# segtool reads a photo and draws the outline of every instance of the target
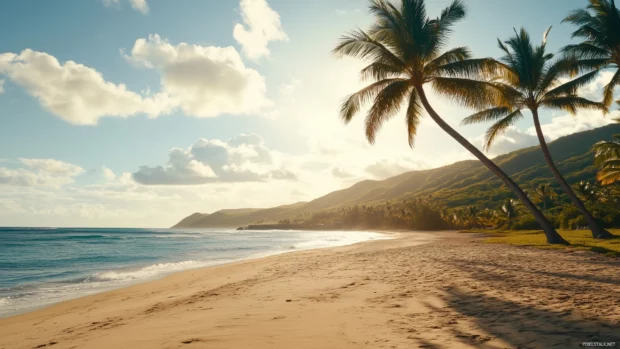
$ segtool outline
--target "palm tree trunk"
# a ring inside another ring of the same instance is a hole
[[[427,100],[424,90],[421,86],[417,86],[416,89],[423,105],[430,116],[438,125],[441,128],[470,152],[475,156],[490,170],[506,184],[521,201],[524,205],[532,214],[541,227],[546,236],[548,244],[563,244],[568,245],[569,243],[559,235],[553,226],[531,201],[512,179],[488,158],[479,150],[445,122],[435,111]]]
[[[615,237],[609,232],[600,226],[585,206],[574,193],[555,165],[553,161],[542,131],[537,110],[532,110],[536,132],[545,160],[552,173],[557,181],[573,203],[586,219],[589,227],[592,232],[593,238],[603,239]]]

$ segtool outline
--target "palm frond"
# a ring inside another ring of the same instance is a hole
[[[484,109],[497,106],[508,106],[509,102],[505,93],[497,85],[490,82],[459,78],[435,77],[432,82],[432,86],[435,92],[442,96],[452,99],[461,104],[467,107],[478,109]]]
[[[403,69],[384,63],[376,62],[370,64],[362,69],[360,73],[362,80],[367,80],[371,79],[376,81],[385,79],[398,77],[404,74]]]
[[[456,77],[480,79],[484,79],[489,80],[498,77],[508,81],[514,81],[519,78],[504,64],[492,58],[482,58],[480,59],[468,59],[445,64],[437,67],[434,72],[429,72],[429,74],[434,73],[439,76]]]
[[[597,174],[597,180],[599,180],[600,181],[602,185],[609,185],[617,182],[620,181],[620,167],[612,169],[604,169],[600,170]]]
[[[371,38],[368,34],[361,30],[351,32],[351,33],[340,38],[340,43],[334,48],[333,53],[339,57],[348,56],[365,60],[369,60],[373,62],[385,63],[397,67],[404,67],[406,64],[391,51],[380,42]]]
[[[438,67],[448,64],[465,60],[470,58],[471,54],[470,50],[466,47],[457,47],[444,53],[431,61],[426,65],[425,70],[427,73],[431,73]]]
[[[586,59],[609,59],[611,55],[609,51],[604,48],[599,47],[592,43],[588,42],[583,42],[583,43],[568,45],[562,48],[561,51],[563,53],[567,56],[574,57],[579,60]]]
[[[344,122],[347,123],[351,121],[353,117],[360,109],[363,105],[374,98],[387,86],[395,82],[401,81],[405,81],[405,79],[398,79],[387,79],[376,82],[366,87],[351,95],[347,96],[341,107],[340,115]]]
[[[604,88],[603,93],[603,104],[607,107],[611,105],[613,101],[614,90],[617,85],[620,85],[620,69],[618,70],[617,70],[612,78],[609,82]]]
[[[487,130],[485,137],[486,142],[483,150],[488,151],[498,136],[504,133],[507,128],[523,117],[523,116],[520,110],[516,110],[495,123]]]
[[[448,35],[452,32],[452,26],[458,21],[464,18],[466,13],[465,5],[462,0],[453,0],[453,2],[447,7],[443,9],[439,17],[435,19],[427,21],[420,29],[421,32],[428,33],[427,38],[427,45],[422,46],[424,54],[422,55],[428,60],[430,60],[437,56],[447,42]],[[420,0],[413,0],[422,3],[424,2]]]
[[[606,111],[606,108],[603,103],[596,102],[588,100],[588,99],[576,96],[566,96],[562,97],[557,97],[547,98],[542,101],[541,105],[552,108],[564,110],[574,115],[577,111],[577,109],[588,109]]]
[[[550,97],[554,97],[571,95],[575,95],[580,87],[582,87],[588,84],[596,78],[599,72],[600,71],[596,70],[589,73],[585,74],[578,78],[572,80],[554,88],[546,92],[545,96],[548,98]]]
[[[377,132],[385,121],[395,115],[399,110],[404,99],[411,91],[412,87],[409,80],[400,79],[399,81],[393,81],[382,89],[376,96],[372,106],[369,111],[365,121],[366,127],[366,136],[370,144],[374,144]]]
[[[467,125],[486,122],[494,121],[500,118],[504,118],[512,112],[512,110],[506,107],[495,107],[478,112],[467,117],[462,120],[461,125]]]
[[[417,129],[420,121],[421,115],[423,108],[420,102],[417,92],[413,90],[410,97],[408,107],[406,113],[406,122],[407,126],[408,142],[409,146],[413,148],[415,141],[415,137],[417,134]]]
[[[611,184],[620,180],[620,141],[614,141],[604,141],[596,143],[593,147],[593,150],[595,154],[595,162],[599,167],[600,169],[597,175],[597,180],[601,181],[601,185],[606,185]]]

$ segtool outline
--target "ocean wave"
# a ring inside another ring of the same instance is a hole
[[[120,271],[120,270],[96,273],[85,279],[84,282],[95,282],[118,281],[128,281],[146,279],[154,277],[158,275],[178,271],[204,266],[207,263],[198,261],[190,260],[191,261],[186,261],[170,263],[161,263],[155,264],[135,270]]]

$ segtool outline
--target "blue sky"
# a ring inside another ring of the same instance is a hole
[[[414,151],[408,148],[401,118],[396,118],[383,129],[375,146],[369,147],[363,138],[362,117],[346,127],[337,119],[340,99],[364,85],[358,81],[359,62],[335,59],[330,53],[339,36],[358,26],[364,29],[370,22],[366,1],[340,0],[295,1],[271,0],[119,0],[47,1],[23,0],[0,3],[0,55],[18,57],[21,67],[12,61],[4,68],[0,57],[0,81],[4,81],[0,95],[0,225],[168,226],[189,213],[237,207],[263,207],[311,199],[363,179],[381,179],[407,170],[430,168],[470,157],[429,120],[424,121]],[[476,56],[499,56],[495,38],[508,38],[516,27],[524,26],[537,41],[548,26],[553,25],[548,45],[553,52],[570,42],[571,25],[559,23],[569,10],[585,6],[586,0],[554,1],[517,1],[467,0],[468,18],[457,25],[450,45],[470,47]],[[575,118],[556,112],[544,112],[543,119],[550,139],[581,130],[601,126],[610,121],[588,112]],[[527,117],[503,138],[490,156],[535,144]],[[469,111],[433,97],[437,109],[454,127]],[[485,125],[457,128],[478,145]],[[427,1],[429,15],[435,16],[450,0]],[[56,84],[67,77],[79,77],[79,83]],[[601,79],[588,89],[593,94],[605,82]],[[245,42],[235,31],[249,33]],[[59,69],[48,65],[56,59]],[[81,65],[70,69],[68,61]]]

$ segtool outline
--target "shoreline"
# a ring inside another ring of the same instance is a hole
[[[375,230],[371,231],[350,231],[354,233],[360,232],[378,234],[382,237],[372,238],[359,242],[354,242],[350,244],[324,247],[292,248],[289,250],[276,250],[265,252],[261,252],[243,257],[235,258],[225,261],[203,261],[205,265],[202,265],[174,271],[164,272],[140,279],[140,278],[124,282],[120,282],[116,285],[102,286],[95,290],[90,292],[86,289],[81,292],[77,293],[75,297],[70,297],[58,301],[18,310],[13,312],[0,315],[0,320],[45,309],[54,305],[104,293],[126,288],[151,282],[164,279],[175,274],[201,269],[227,265],[247,261],[252,261],[284,254],[313,250],[334,248],[354,245],[358,243],[363,243],[377,240],[392,239],[400,232],[392,231],[381,231]],[[139,271],[146,268],[163,263],[170,264],[175,264],[187,262],[188,261],[181,261],[179,262],[164,262],[145,265],[129,266],[122,268],[107,271],[103,273],[130,272]]]
[[[583,341],[620,341],[614,330],[620,326],[620,263],[587,254],[519,248],[506,245],[488,246],[472,235],[449,232],[399,232],[396,239],[368,241],[351,245],[301,251],[179,272],[157,280],[63,302],[36,311],[0,319],[0,349],[29,348],[177,348],[390,348],[455,348],[576,347]]]

